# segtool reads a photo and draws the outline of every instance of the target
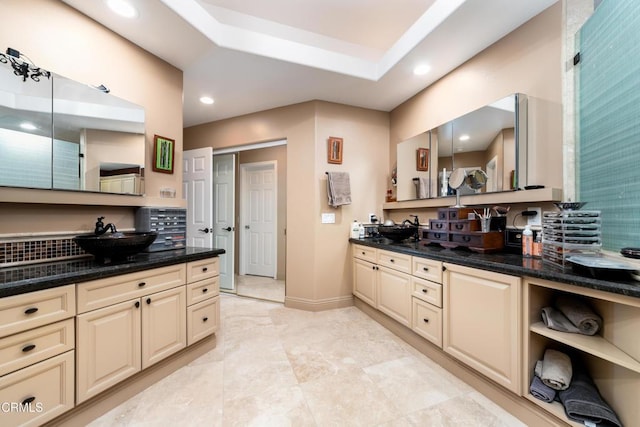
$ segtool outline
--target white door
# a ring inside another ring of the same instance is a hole
[[[277,185],[276,162],[261,162],[241,165],[241,192],[242,196],[241,203],[242,223],[241,274],[264,276],[276,278],[276,261],[277,241],[276,237],[277,221]]]
[[[225,254],[221,255],[219,267],[220,271],[220,288],[227,290],[234,290],[234,251],[235,229],[235,154],[213,155],[213,195],[214,199],[213,208],[214,212],[213,217],[213,234],[214,246],[225,250]]]
[[[211,147],[183,151],[183,196],[187,201],[187,246],[213,248],[213,236],[211,229],[213,224],[212,209],[212,174],[213,152]]]

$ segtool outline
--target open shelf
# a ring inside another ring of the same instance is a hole
[[[626,368],[638,373],[640,373],[640,363],[617,347],[598,335],[591,336],[557,331],[547,328],[543,322],[538,322],[530,326],[531,331],[538,334],[601,358],[615,364]]]
[[[491,204],[499,204],[528,203],[562,201],[562,190],[555,188],[544,188],[518,191],[509,191],[486,193],[480,193],[461,196],[461,203],[469,206]],[[404,201],[388,202],[383,204],[383,209],[401,209],[450,207],[455,204],[457,199],[453,196],[410,200]]]
[[[578,423],[568,419],[566,416],[563,405],[559,402],[552,402],[548,403],[535,398],[532,394],[526,394],[525,397],[537,405],[543,408],[560,419],[572,426],[579,427],[584,427],[584,424]]]

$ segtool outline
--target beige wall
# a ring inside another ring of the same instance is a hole
[[[146,176],[147,196],[158,197],[160,187],[171,187],[177,190],[177,197],[181,197],[182,165],[182,72],[178,69],[129,42],[58,0],[1,0],[0,13],[4,21],[0,28],[1,48],[11,47],[20,50],[39,66],[69,78],[92,85],[104,84],[110,88],[113,95],[141,105],[145,108],[146,122],[146,164],[151,165],[153,137],[156,133],[176,140],[176,172],[172,175],[152,172],[149,166]],[[13,218],[12,222],[0,221],[0,233],[44,231],[84,231],[88,225],[91,230],[97,213],[110,212],[113,217],[108,219],[123,228],[133,224],[133,208],[90,208],[43,205],[33,208],[5,203],[0,205],[3,216],[8,215]],[[66,216],[67,210],[73,211],[74,215]],[[86,218],[86,222],[78,223]]]
[[[207,124],[186,128],[184,135],[186,149],[211,146],[215,148],[232,147],[251,143],[281,139],[287,139],[287,163],[286,192],[288,201],[286,211],[286,280],[286,305],[314,310],[335,306],[351,304],[351,266],[348,260],[349,242],[349,224],[356,218],[363,222],[369,212],[380,214],[386,187],[384,172],[388,164],[388,113],[316,101],[271,110]],[[326,171],[350,171],[353,204],[334,209],[328,206],[326,190]],[[343,165],[331,165],[326,162],[327,140],[330,136],[343,137]],[[320,224],[322,212],[336,213],[336,224]]]
[[[559,2],[482,52],[440,80],[396,108],[391,113],[390,165],[396,161],[396,144],[510,94],[520,92],[529,96],[529,182],[562,189],[562,121],[561,56],[562,4]]]
[[[287,166],[287,156],[286,145],[243,151],[238,154],[238,163],[241,165],[251,163],[270,161],[276,161],[277,166],[277,277],[280,280],[284,280],[286,275],[286,238],[285,234],[286,228],[286,211],[287,201],[286,188]],[[240,198],[239,185],[240,181],[239,177],[240,171],[238,167],[237,189],[236,194],[236,231],[240,223]],[[240,248],[242,243],[239,240],[239,233],[235,233],[236,240],[235,263],[236,273],[238,272]]]

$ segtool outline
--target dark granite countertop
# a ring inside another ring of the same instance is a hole
[[[0,268],[0,297],[4,297],[98,279],[155,268],[214,257],[224,253],[224,249],[213,249],[188,247],[183,249],[146,253],[140,253],[126,260],[114,262],[109,264],[100,264],[92,258],[70,260],[5,268]]]
[[[451,263],[495,272],[519,276],[526,276],[564,283],[582,287],[640,298],[640,281],[636,281],[629,273],[615,273],[609,272],[597,277],[591,275],[578,273],[570,269],[564,269],[537,258],[525,258],[518,254],[504,252],[484,254],[477,253],[464,248],[446,249],[438,245],[431,244],[427,245],[423,242],[407,242],[397,243],[385,238],[365,238],[361,239],[350,239],[350,242],[363,245]]]

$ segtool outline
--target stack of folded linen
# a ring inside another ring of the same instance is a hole
[[[546,349],[543,359],[537,362],[535,368],[535,374],[530,385],[530,393],[536,398],[548,403],[555,401],[561,402],[564,408],[566,416],[571,420],[587,425],[610,426],[623,427],[614,411],[602,398],[596,386],[584,368],[579,365],[574,368],[570,357],[564,353],[551,349]]]
[[[555,307],[546,307],[542,309],[542,320],[548,328],[564,332],[577,333],[587,335],[594,335],[598,332],[602,325],[602,319],[589,306],[584,300],[574,296],[561,295],[556,298]]]

